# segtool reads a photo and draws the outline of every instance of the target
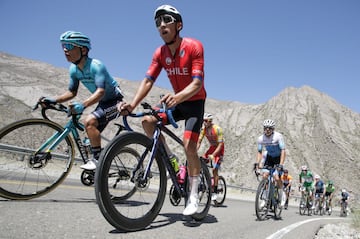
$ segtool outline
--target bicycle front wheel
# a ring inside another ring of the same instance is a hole
[[[135,132],[126,132],[116,137],[106,146],[101,155],[95,176],[95,189],[97,202],[101,212],[107,221],[112,225],[119,230],[130,231],[140,230],[147,227],[155,219],[162,207],[166,193],[166,176],[165,167],[161,158],[156,157],[148,171],[146,171],[150,159],[149,158],[152,141],[145,135]]]
[[[217,197],[215,201],[215,205],[218,206],[223,204],[225,200],[226,196],[227,189],[225,179],[223,176],[219,176],[218,182],[217,193]]]
[[[305,198],[303,195],[300,200],[299,209],[299,214],[301,215],[305,215],[307,207],[307,203]]]
[[[267,181],[266,179],[263,179],[259,184],[257,189],[255,201],[255,210],[258,220],[264,220],[266,217],[267,216],[270,204],[268,198],[267,193],[268,193],[266,189]]]
[[[49,145],[54,142],[49,141],[50,137],[56,134],[61,134],[64,129],[59,125],[51,121],[40,119],[25,119],[11,124],[0,130],[0,196],[8,199],[21,200],[26,200],[42,196],[54,189],[64,180],[70,171],[74,160],[74,150],[73,143],[70,137],[66,136],[52,151],[47,150],[37,151],[45,143]]]
[[[274,214],[276,219],[280,219],[281,217],[282,208],[281,206],[282,194],[285,193],[281,188],[280,190],[277,186],[273,186],[275,187],[274,194],[274,201],[273,206]]]

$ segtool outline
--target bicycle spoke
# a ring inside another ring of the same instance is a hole
[[[42,144],[56,132],[62,131],[62,128],[53,123],[42,120],[31,119],[13,123],[0,131],[0,192],[1,196],[11,199],[29,199],[41,196],[50,191],[60,184],[69,172],[73,161],[73,151],[71,142],[67,139],[62,141],[57,147],[50,152],[35,153]]]

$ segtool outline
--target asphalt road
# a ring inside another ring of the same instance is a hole
[[[145,238],[168,239],[187,238],[258,238],[279,239],[291,236],[298,239],[307,238],[313,238],[318,229],[324,224],[344,221],[337,214],[332,216],[300,216],[296,207],[291,207],[283,212],[281,221],[271,217],[264,221],[257,221],[254,209],[254,202],[236,199],[238,195],[229,195],[223,207],[211,207],[208,217],[203,222],[193,222],[191,218],[182,215],[183,203],[176,207],[172,206],[167,197],[160,214],[150,226],[144,230],[130,233],[116,230],[103,217],[96,203],[93,187],[85,187],[78,181],[73,182],[68,179],[52,192],[40,198],[27,201],[13,201],[0,198],[0,238],[4,239],[31,238],[43,239],[60,238],[122,238],[134,238],[138,239]]]

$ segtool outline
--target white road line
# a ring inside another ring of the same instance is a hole
[[[283,237],[286,234],[295,228],[301,225],[312,221],[323,220],[328,220],[335,219],[333,220],[345,219],[343,218],[312,218],[314,219],[310,219],[303,221],[298,222],[290,225],[282,229],[267,237],[266,239],[279,239]]]

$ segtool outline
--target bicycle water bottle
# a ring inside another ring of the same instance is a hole
[[[176,174],[179,170],[179,166],[178,161],[179,161],[177,157],[173,154],[169,157],[169,159],[171,164]]]
[[[185,165],[181,165],[179,168],[179,172],[177,174],[177,180],[179,184],[183,184],[185,182],[186,172],[186,167]]]
[[[86,151],[88,158],[91,154],[91,148],[90,141],[88,137],[85,137],[83,140],[83,145]]]

